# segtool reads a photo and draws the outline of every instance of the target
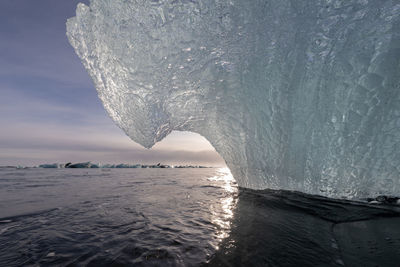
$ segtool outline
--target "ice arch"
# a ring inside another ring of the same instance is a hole
[[[268,188],[297,190],[331,196],[358,197],[377,194],[400,194],[400,68],[400,3],[395,0],[117,0],[92,0],[89,7],[83,4],[78,5],[76,17],[67,21],[67,33],[69,40],[91,76],[106,109],[115,122],[134,140],[146,147],[150,147],[174,130],[197,132],[207,138],[225,160],[240,186],[258,189]]]
[[[171,165],[189,165],[204,166],[222,168],[226,167],[223,158],[216,152],[214,147],[203,137],[198,134],[191,132],[186,132],[172,131],[168,136],[161,141],[155,144],[152,149],[154,151],[147,151],[152,153],[153,161],[149,162],[153,164],[159,162]]]

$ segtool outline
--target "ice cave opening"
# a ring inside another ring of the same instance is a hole
[[[151,149],[156,153],[165,155],[168,154],[170,158],[165,158],[166,162],[162,163],[167,163],[172,166],[201,166],[206,167],[227,168],[224,160],[218,153],[208,140],[199,134],[187,131],[173,131],[162,140],[156,143]]]

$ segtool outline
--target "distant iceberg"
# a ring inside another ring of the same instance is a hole
[[[144,164],[129,164],[125,163],[115,164],[98,164],[90,162],[77,163],[73,163],[69,162],[70,163],[63,164],[59,163],[47,164],[42,164],[36,167],[41,168],[114,168],[118,169],[127,168],[174,168],[174,166],[159,163],[157,164],[152,164],[148,165]],[[192,165],[184,165],[180,166],[175,166],[175,168],[209,168],[211,167]]]
[[[114,167],[116,168],[131,168],[131,165],[127,164],[119,164]]]
[[[85,162],[83,163],[68,164],[64,167],[69,168],[91,168],[92,165],[91,162]]]
[[[54,164],[44,164],[37,166],[40,168],[63,168],[65,165],[57,163],[52,163]]]

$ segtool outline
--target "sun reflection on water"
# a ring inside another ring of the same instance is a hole
[[[211,220],[213,224],[217,226],[216,238],[219,244],[223,239],[229,236],[230,231],[231,227],[231,220],[233,217],[233,211],[236,205],[237,200],[236,198],[238,189],[235,181],[229,169],[227,168],[220,168],[217,175],[208,179],[208,180],[216,183],[216,185],[221,186],[224,190],[220,198],[220,202],[210,206],[211,216]],[[218,245],[215,245],[215,249],[219,249]]]

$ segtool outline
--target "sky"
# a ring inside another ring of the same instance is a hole
[[[131,140],[113,123],[104,110],[91,80],[67,40],[65,33],[65,23],[68,18],[74,16],[77,2],[89,3],[83,0],[0,0],[0,165],[15,165],[32,166],[44,163],[63,162],[77,162],[88,161],[104,163],[134,163],[197,164],[213,166],[224,166],[224,162],[207,140],[197,134],[185,132],[173,132],[150,150],[143,148]]]

